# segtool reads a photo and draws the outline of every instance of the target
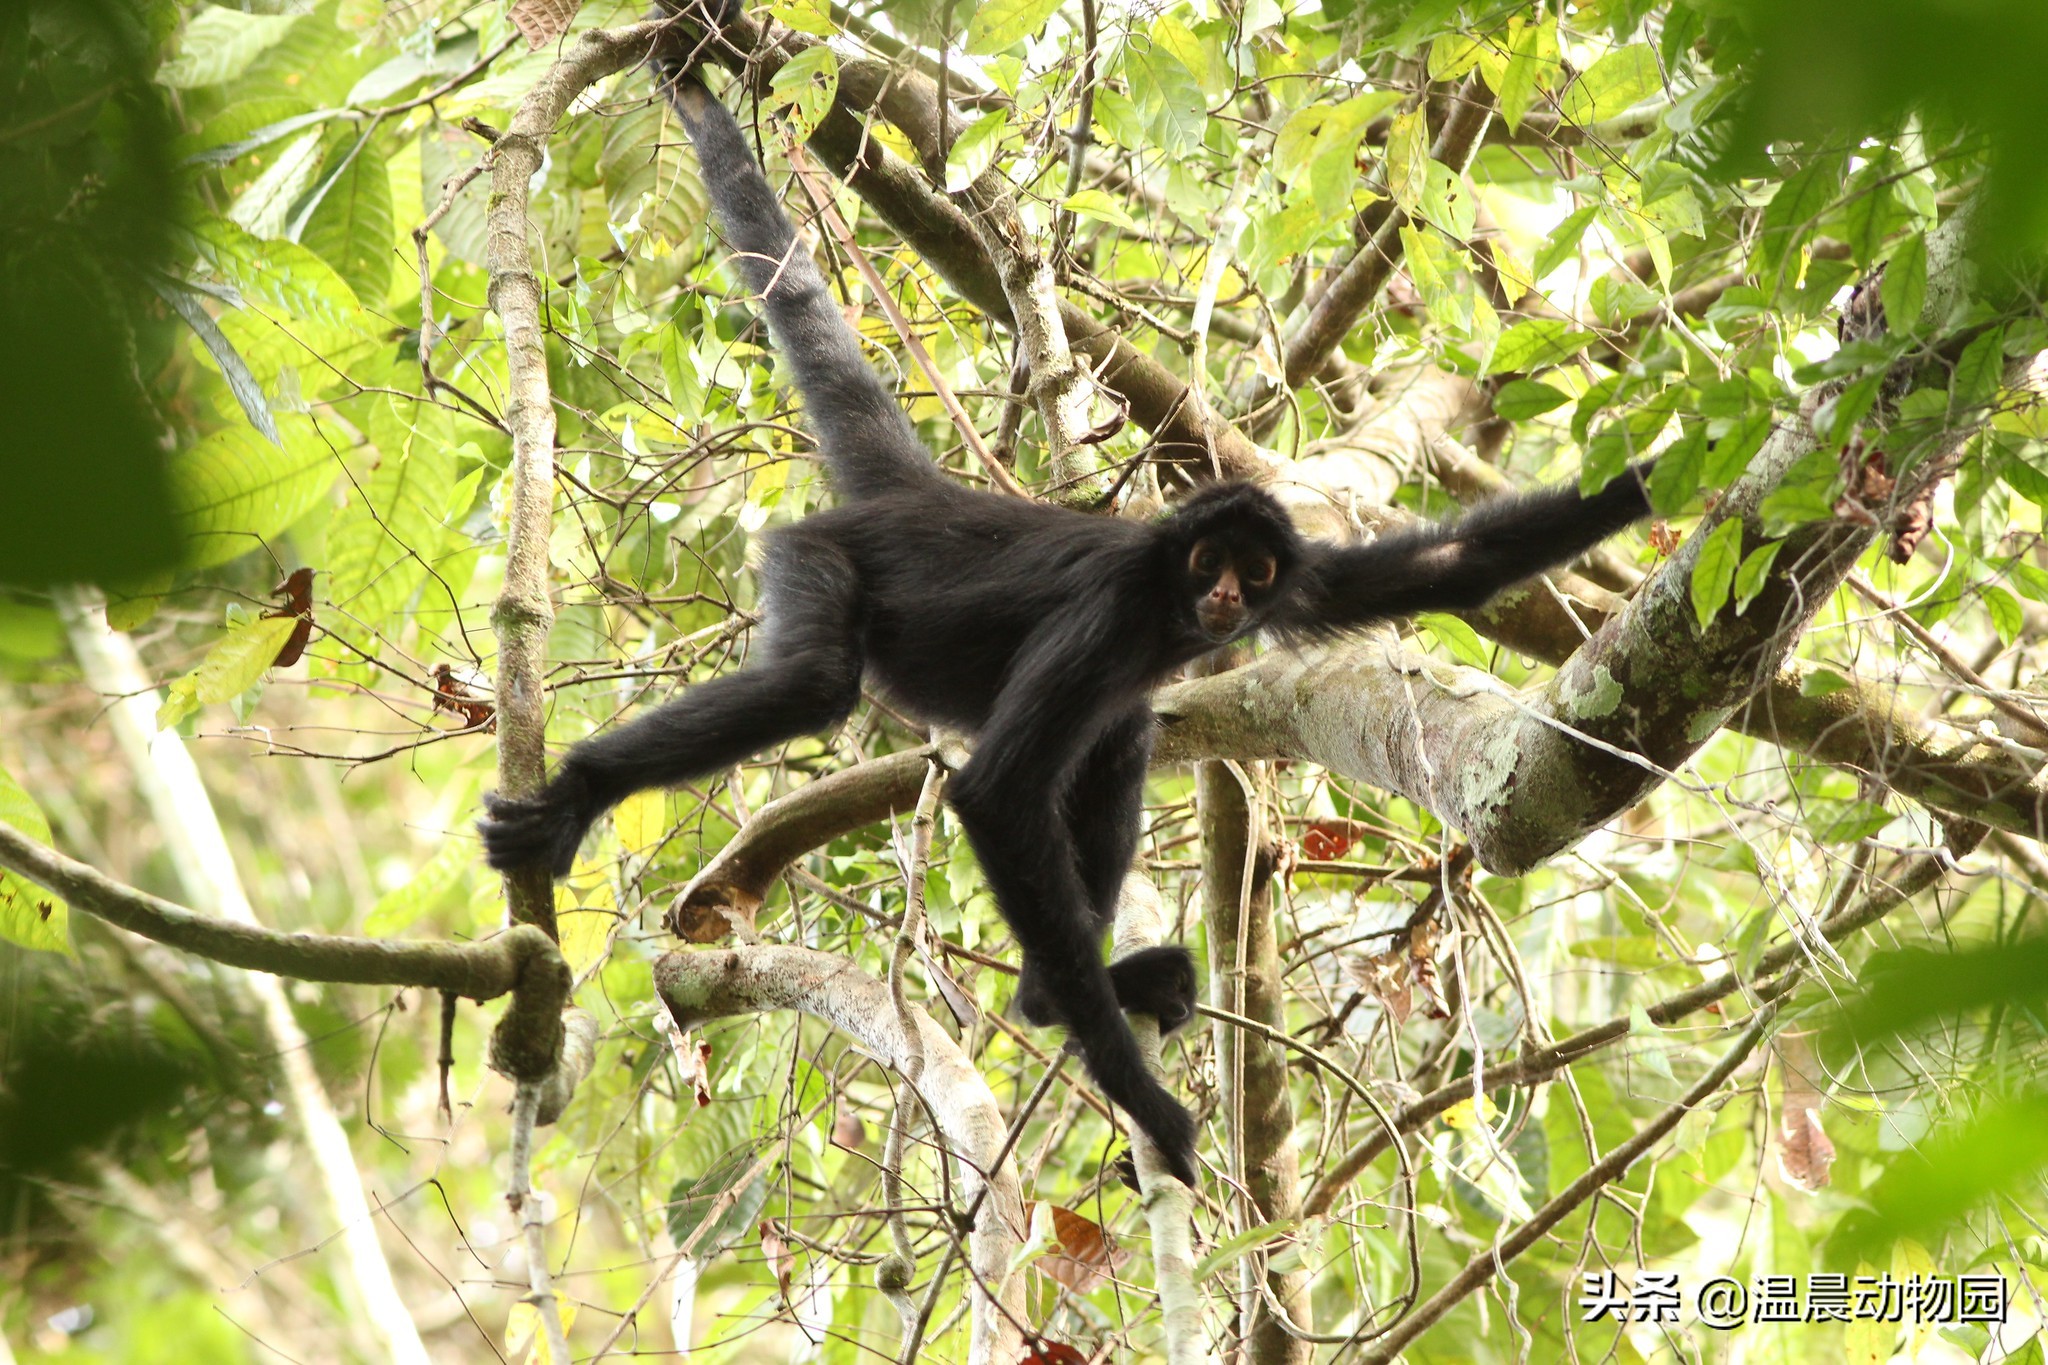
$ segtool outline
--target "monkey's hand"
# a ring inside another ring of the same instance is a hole
[[[568,875],[585,832],[601,811],[593,802],[587,784],[572,769],[564,769],[536,797],[512,798],[491,792],[482,797],[488,814],[477,823],[489,865],[502,873],[533,865],[545,865],[555,878]]]
[[[1196,974],[1191,953],[1179,944],[1150,947],[1127,955],[1111,963],[1109,968],[1119,1004],[1124,1011],[1155,1016],[1162,1034],[1170,1034],[1193,1018],[1196,1002]]]

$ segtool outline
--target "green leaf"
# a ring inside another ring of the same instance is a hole
[[[1985,606],[2002,644],[2010,646],[2024,627],[2024,612],[2017,599],[2008,591],[1995,585],[1986,585],[1983,592]]]
[[[1635,44],[1612,51],[1600,59],[1566,90],[1559,105],[1565,120],[1581,126],[1616,116],[1662,89],[1662,80],[1655,54],[1647,45]]]
[[[1105,89],[1098,92],[1094,104],[1095,120],[1114,143],[1130,151],[1147,150],[1149,145],[1144,122],[1132,100],[1118,91]]]
[[[442,558],[460,548],[463,539],[448,528],[446,511],[456,487],[455,448],[447,443],[445,415],[439,410],[395,401],[381,412],[392,420],[375,425],[380,460],[372,473],[350,492],[348,507],[336,518],[327,537],[331,601],[356,625],[378,631],[413,598]]]
[[[775,18],[794,30],[826,38],[834,37],[837,31],[833,23],[825,0],[775,0],[768,8]]]
[[[1570,956],[1605,962],[1641,971],[1652,970],[1666,964],[1662,947],[1655,938],[1648,935],[1617,935],[1613,936],[1591,936],[1573,941],[1567,949]]]
[[[1509,130],[1515,131],[1541,93],[1541,79],[1555,64],[1555,28],[1550,22],[1532,22],[1525,17],[1518,16],[1509,21],[1509,36],[1506,43],[1509,54],[1497,91],[1500,112]]]
[[[966,51],[975,55],[993,55],[1038,32],[1059,8],[1063,0],[989,0],[973,9],[965,44]]]
[[[1061,201],[1061,207],[1082,216],[1105,222],[1133,231],[1138,231],[1138,224],[1117,200],[1104,191],[1096,189],[1083,189]]]
[[[1693,569],[1690,587],[1691,600],[1701,630],[1705,631],[1728,598],[1741,556],[1742,521],[1732,516],[1713,529],[1704,541]]]
[[[1853,685],[1838,673],[1826,668],[1814,668],[1801,678],[1800,691],[1802,696],[1813,698],[1823,698],[1849,688]]]
[[[312,130],[296,139],[240,193],[227,212],[227,219],[257,237],[267,239],[283,237],[289,227],[291,208],[312,185],[322,162],[322,133]]]
[[[254,428],[275,444],[281,444],[281,438],[260,383],[247,362],[201,303],[199,292],[170,277],[162,277],[151,282],[159,295],[190,327],[214,360],[230,390]]]
[[[948,193],[958,193],[968,188],[992,165],[1004,135],[1011,128],[1007,116],[998,110],[985,114],[956,137],[947,158],[945,182]]]
[[[1875,834],[1891,822],[1892,817],[1882,805],[1868,801],[1849,801],[1829,799],[1815,799],[1808,802],[1805,813],[1807,829],[1816,841],[1822,843],[1851,843]]]
[[[1740,616],[1766,585],[1770,570],[1783,544],[1782,540],[1773,540],[1751,551],[1744,559],[1735,577],[1734,592],[1736,614]]]
[[[1785,179],[1764,211],[1757,239],[1757,276],[1768,288],[1789,287],[1799,274],[1800,250],[1814,234],[1822,217],[1834,202],[1842,182],[1843,160],[1839,155],[1821,155]]]
[[[1135,102],[1156,146],[1146,149],[1182,158],[1201,152],[1209,120],[1207,106],[1201,88],[1188,68],[1171,54],[1152,45],[1127,47],[1122,68]]]
[[[1703,486],[1711,488],[1724,487],[1742,474],[1773,430],[1774,415],[1770,407],[1758,406],[1750,410],[1739,423],[1714,444],[1702,470]]]
[[[224,220],[215,220],[195,234],[195,247],[214,275],[235,288],[248,301],[299,320],[316,322],[352,331],[363,325],[358,299],[345,280],[332,267],[306,247],[289,241],[261,239]]]
[[[1788,469],[1777,486],[1764,500],[1759,510],[1767,532],[1778,535],[1789,526],[1831,518],[1842,479],[1840,460],[1835,450],[1823,448],[1811,452]]]
[[[1674,413],[1680,392],[1674,389],[1656,395],[1621,419],[1607,424],[1587,446],[1581,476],[1581,489],[1589,495],[1604,487],[1630,463],[1646,455]]]
[[[24,948],[70,954],[67,905],[61,897],[15,872],[0,868],[0,939]],[[45,846],[50,843],[50,828],[36,801],[4,770],[0,769],[0,820]]]
[[[299,622],[293,616],[256,619],[231,628],[223,638],[215,643],[195,669],[171,683],[155,720],[160,729],[170,729],[202,705],[229,701],[247,691],[259,681]]]
[[[285,414],[278,417],[284,448],[273,446],[251,428],[237,425],[212,434],[193,448],[173,456],[169,466],[174,501],[192,538],[185,562],[190,569],[223,564],[272,541],[324,500],[339,468],[332,451],[303,414]]]
[[[741,1235],[751,1231],[768,1194],[765,1175],[757,1175],[742,1188],[741,1183],[757,1160],[753,1149],[744,1146],[724,1154],[704,1176],[680,1179],[670,1191],[666,1221],[674,1244],[680,1248],[696,1237],[689,1254],[700,1263],[708,1260]],[[731,1194],[730,1202],[720,1202]]]
[[[1572,401],[1572,396],[1548,384],[1528,379],[1516,379],[1504,384],[1494,396],[1493,409],[1496,416],[1508,422],[1519,422],[1544,414]]]
[[[405,931],[424,915],[448,901],[453,893],[463,886],[478,864],[473,849],[466,847],[464,841],[452,840],[443,843],[438,851],[403,885],[381,896],[363,921],[362,934],[375,938],[388,937]]]
[[[1538,283],[1574,256],[1585,231],[1597,215],[1597,207],[1589,205],[1573,212],[1554,229],[1538,252],[1533,263],[1533,272]]]
[[[1162,12],[1153,23],[1151,37],[1158,49],[1168,54],[1189,72],[1197,85],[1205,90],[1210,89],[1212,77],[1208,56],[1200,39],[1169,12]]]
[[[345,280],[358,300],[382,302],[391,278],[395,229],[389,172],[384,159],[366,145],[340,173],[308,220],[298,240],[325,261]]]
[[[470,168],[483,153],[477,139],[451,122],[429,124],[420,135],[421,216],[438,210],[446,184]],[[487,189],[474,182],[446,208],[432,232],[454,257],[475,266],[485,265],[487,244]]]
[[[1415,625],[1426,629],[1460,662],[1475,668],[1487,668],[1491,660],[1491,649],[1470,625],[1457,617],[1442,613],[1431,612],[1418,615],[1415,619]]]
[[[1997,473],[2006,483],[2025,498],[2041,507],[2048,508],[2048,474],[2030,463],[2016,451],[2002,452],[1996,463]]]
[[[1901,243],[1885,265],[1881,288],[1881,299],[1888,333],[1908,337],[1918,332],[1925,303],[1927,280],[1926,250],[1924,236],[1917,233]]]
[[[787,106],[789,124],[798,141],[805,141],[829,111],[837,92],[839,71],[837,58],[832,49],[821,44],[807,49],[785,64],[772,79],[771,88],[777,104]]]
[[[285,39],[302,15],[298,14],[257,14],[208,4],[198,9],[180,34],[175,55],[157,70],[156,83],[175,89],[188,89],[223,83],[241,74],[265,52]]]
[[[1961,414],[1974,414],[1991,404],[2002,384],[2005,361],[2003,352],[2004,328],[1994,327],[1972,340],[1958,360],[1950,388],[1950,412]]]
[[[1299,1220],[1287,1219],[1257,1225],[1233,1236],[1218,1244],[1198,1262],[1193,1277],[1196,1283],[1204,1282],[1211,1276],[1233,1264],[1251,1251],[1287,1236],[1299,1228]]]
[[[1694,421],[1686,424],[1681,433],[1662,453],[1651,475],[1649,488],[1653,510],[1658,516],[1669,517],[1679,514],[1703,486],[1701,477],[1707,448],[1706,423]]]
[[[1598,339],[1593,332],[1573,330],[1567,321],[1560,319],[1535,319],[1515,325],[1500,336],[1484,369],[1485,374],[1527,371],[1559,363]]]

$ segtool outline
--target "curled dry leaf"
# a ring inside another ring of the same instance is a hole
[[[1426,1017],[1439,1020],[1450,1018],[1450,1010],[1434,960],[1441,933],[1435,920],[1429,919],[1412,926],[1409,932],[1407,950],[1414,986],[1423,993]]]
[[[1042,1254],[1035,1263],[1039,1269],[1060,1284],[1077,1294],[1088,1292],[1128,1260],[1129,1253],[1115,1248],[1099,1224],[1079,1213],[1056,1205],[1048,1206],[1055,1249]]]
[[[831,1132],[832,1144],[851,1150],[859,1150],[866,1141],[866,1127],[859,1115],[849,1109],[841,1108],[835,1117]]]
[[[765,1260],[775,1276],[783,1302],[788,1305],[792,1300],[792,1283],[796,1262],[788,1243],[773,1220],[764,1220],[758,1225],[760,1247]]]
[[[1317,822],[1308,826],[1301,839],[1301,851],[1310,861],[1334,861],[1342,858],[1352,847],[1353,841],[1350,831],[1343,826],[1325,822]]]
[[[556,41],[565,34],[581,7],[582,0],[516,0],[509,10],[509,17],[527,41],[531,50],[537,50]]]
[[[678,1031],[666,1010],[655,1015],[666,1037],[677,1068],[679,1083],[684,1090],[693,1091],[699,1108],[711,1104],[710,1067],[712,1048],[708,1041],[696,1038],[688,1031]]]
[[[1405,1022],[1412,1011],[1412,992],[1408,956],[1405,948],[1396,948],[1383,953],[1366,955],[1346,955],[1340,960],[1344,975],[1378,1002],[1386,1013],[1391,1024],[1397,1027]]]
[[[1778,1155],[1781,1172],[1789,1183],[1804,1191],[1813,1192],[1829,1184],[1835,1149],[1824,1131],[1818,1109],[1802,1107],[1782,1113],[1779,1131]]]
[[[1777,1070],[1781,1088],[1778,1154],[1781,1172],[1789,1183],[1810,1193],[1828,1185],[1835,1151],[1824,1130],[1820,1116],[1825,1100],[1814,1079],[1822,1074],[1808,1034],[1788,1031],[1773,1044],[1779,1063]]]
[[[434,684],[434,711],[456,715],[465,729],[487,725],[494,720],[494,704],[489,698],[489,684],[472,670],[457,671],[452,665],[445,662],[436,665],[432,672]]]
[[[296,625],[273,659],[272,667],[289,667],[301,658],[314,624],[311,592],[315,571],[310,567],[302,567],[293,571],[273,590],[273,595],[283,599],[278,608],[262,613],[263,619],[296,618]]]

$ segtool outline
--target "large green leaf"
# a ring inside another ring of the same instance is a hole
[[[288,241],[261,239],[230,222],[215,220],[194,236],[199,255],[221,281],[233,286],[247,301],[296,319],[319,322],[353,331],[362,325],[357,296],[346,280],[328,263],[308,248]]]
[[[329,530],[327,541],[331,602],[356,625],[376,631],[413,597],[448,547],[450,503],[457,484],[454,448],[445,440],[445,420],[436,409],[426,410],[431,415],[424,430],[415,429],[402,417],[378,424],[379,460],[374,470],[349,491],[348,505]]]
[[[242,73],[266,51],[285,39],[302,16],[298,13],[276,15],[255,13],[208,5],[200,7],[186,25],[172,58],[160,68],[155,79],[161,84],[176,89],[188,89],[225,82]]]
[[[252,428],[239,425],[221,430],[171,459],[170,471],[174,500],[190,538],[186,561],[191,568],[221,564],[271,542],[323,501],[339,469],[333,449],[303,414],[287,414],[278,420],[283,447],[273,446]]]
[[[365,145],[337,176],[300,233],[300,242],[332,267],[349,286],[357,299],[377,303],[383,299],[391,277],[395,230],[389,171],[383,158]]]

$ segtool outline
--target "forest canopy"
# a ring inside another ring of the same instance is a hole
[[[14,0],[0,25],[0,1034],[0,1361],[906,1360],[1045,1365],[1620,1359],[2038,1360],[2048,1292],[2048,945],[2034,908],[2048,886],[2048,368],[2048,11],[2035,0],[1539,0],[1018,0],[752,4],[715,32],[681,0]],[[697,161],[649,63],[691,62],[738,117],[839,306],[947,478],[1108,517],[1147,518],[1220,479],[1269,488],[1308,535],[1356,540],[1548,483],[1595,489],[1650,455],[1653,520],[1495,601],[1317,645],[1223,650],[1154,694],[1158,745],[1112,952],[1185,941],[1201,968],[1204,1014],[1156,1050],[1161,1078],[1200,1120],[1201,1187],[1179,1186],[1051,1034],[1015,1015],[1017,951],[944,794],[974,738],[922,728],[871,692],[846,724],[613,810],[562,883],[487,870],[473,828],[484,791],[530,792],[567,747],[757,656],[766,538],[836,500],[781,355],[711,219]]]

